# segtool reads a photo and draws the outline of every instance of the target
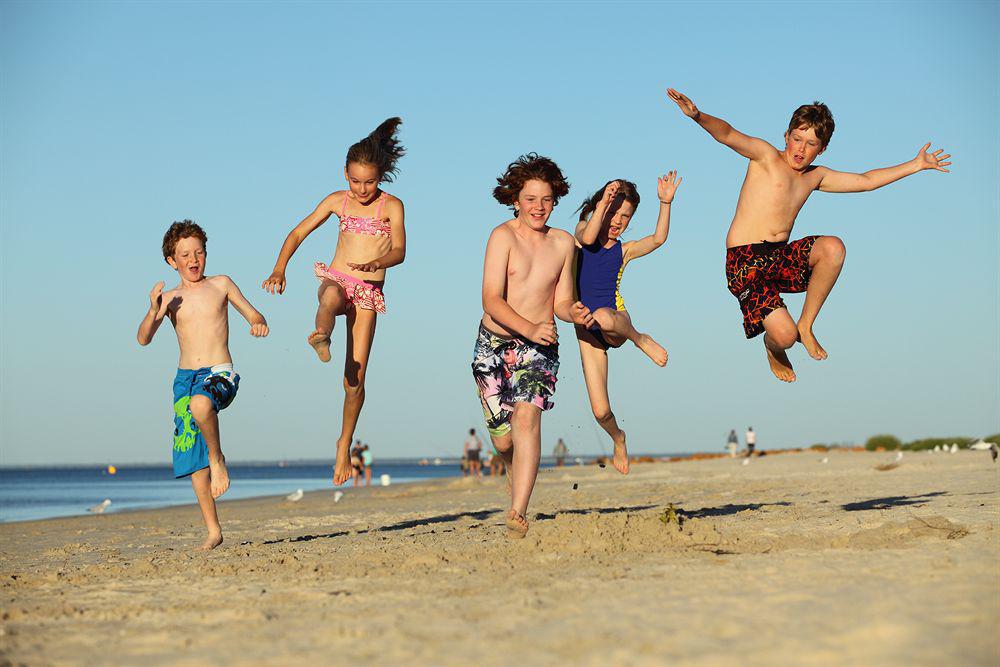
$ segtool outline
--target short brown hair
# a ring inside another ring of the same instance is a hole
[[[827,146],[834,132],[835,126],[832,114],[827,106],[821,102],[815,101],[810,105],[802,105],[794,112],[789,123],[787,132],[790,132],[795,129],[813,128],[823,148]]]
[[[546,157],[539,156],[535,153],[529,153],[521,156],[509,165],[504,174],[497,178],[498,185],[493,191],[494,198],[503,205],[513,206],[526,181],[534,179],[543,181],[549,184],[553,192],[553,205],[558,204],[559,198],[567,194],[570,187],[560,169],[554,161]]]
[[[165,260],[173,255],[177,244],[185,238],[192,237],[199,238],[202,242],[203,246],[207,246],[207,235],[203,229],[197,224],[190,220],[186,219],[179,222],[174,222],[167,231],[163,237],[162,248],[163,255]]]

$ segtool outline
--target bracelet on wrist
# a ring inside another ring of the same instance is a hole
[[[671,205],[672,202],[660,200],[661,205]]]

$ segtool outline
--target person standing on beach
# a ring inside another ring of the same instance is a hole
[[[505,462],[511,487],[511,505],[506,523],[509,537],[524,537],[528,529],[527,508],[539,468],[541,445],[541,413],[551,408],[559,365],[557,333],[554,317],[588,327],[595,321],[588,310],[573,295],[572,263],[575,245],[569,233],[550,227],[546,224],[559,198],[567,194],[570,188],[557,164],[550,159],[533,153],[515,159],[498,179],[492,196],[499,202],[513,209],[514,217],[495,228],[490,235],[485,254],[482,295],[483,311],[474,348],[472,369],[491,440]]]
[[[730,433],[727,439],[727,443],[726,447],[729,453],[730,458],[735,458],[737,454],[738,448],[738,437],[735,429],[731,429]]]
[[[569,450],[562,438],[559,438],[554,448],[553,452],[556,462],[556,467],[562,467]]]
[[[728,287],[742,309],[745,335],[749,339],[764,333],[764,346],[771,371],[780,381],[791,382],[797,378],[785,351],[800,341],[812,359],[823,360],[829,355],[814,336],[813,325],[842,268],[846,252],[843,242],[836,236],[810,236],[788,242],[798,213],[809,196],[816,191],[839,193],[871,191],[923,170],[948,171],[950,155],[939,149],[929,153],[930,143],[923,145],[914,158],[899,165],[858,173],[845,173],[811,163],[826,150],[836,126],[829,108],[820,102],[800,106],[793,114],[784,135],[785,147],[780,151],[768,142],[739,132],[725,121],[701,112],[688,97],[671,88],[666,92],[684,114],[692,119],[716,140],[750,161],[727,238],[726,273]],[[789,313],[779,293],[807,292],[803,307],[797,322]]]
[[[756,443],[756,435],[751,425],[747,431],[745,435],[745,439],[747,452],[747,457],[750,457],[754,455]]]
[[[322,362],[330,361],[331,338],[337,315],[346,319],[346,354],[343,385],[345,392],[341,432],[336,444],[336,460],[333,483],[339,485],[352,478],[350,447],[365,398],[365,377],[375,332],[377,316],[387,311],[383,291],[387,269],[402,263],[406,253],[403,202],[380,189],[381,183],[392,181],[404,151],[395,134],[402,120],[397,117],[386,120],[365,138],[351,146],[347,153],[344,174],[349,187],[329,195],[289,233],[283,244],[271,275],[261,285],[270,294],[282,294],[286,286],[285,270],[291,257],[302,242],[333,215],[339,217],[339,233],[336,251],[329,265],[316,261],[313,272],[320,281],[315,327],[307,339]]]
[[[613,441],[613,465],[622,475],[629,472],[629,459],[626,444],[626,434],[619,426],[611,407],[608,389],[608,351],[630,341],[661,368],[667,363],[668,352],[649,335],[636,330],[618,288],[626,266],[632,261],[653,253],[665,243],[669,231],[672,203],[681,179],[674,170],[657,179],[657,192],[660,205],[654,233],[637,240],[622,242],[620,238],[628,227],[640,201],[636,185],[623,179],[611,180],[582,203],[578,210],[579,220],[575,231],[576,249],[576,286],[578,298],[593,315],[595,323],[591,328],[575,327],[589,399],[594,417]]]
[[[482,465],[481,458],[482,442],[476,433],[475,429],[471,427],[469,434],[464,443],[463,452],[467,465],[466,471],[468,475],[482,477]]]
[[[362,446],[361,453],[361,460],[364,471],[365,480],[364,485],[370,487],[373,474],[372,467],[373,456],[372,456],[369,445],[366,443]]]
[[[228,347],[229,330],[228,306],[232,305],[249,323],[251,336],[266,337],[269,328],[264,317],[247,300],[233,281],[226,275],[206,276],[207,236],[200,226],[189,220],[172,223],[162,240],[163,259],[179,274],[180,282],[176,288],[163,292],[164,282],[158,282],[149,294],[150,306],[138,329],[137,338],[139,344],[146,347],[152,340],[165,316],[170,320],[177,336],[180,358],[173,386],[174,429],[173,444],[173,471],[176,478],[190,477],[208,534],[200,549],[212,550],[224,541],[215,502],[229,488],[230,480],[221,447],[218,413],[233,402],[241,379],[235,371]]]

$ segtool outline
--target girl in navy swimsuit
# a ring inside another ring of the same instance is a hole
[[[681,179],[674,170],[658,179],[659,215],[654,233],[638,240],[621,242],[620,237],[627,228],[639,203],[639,197],[635,184],[621,179],[609,182],[581,205],[579,222],[575,234],[578,248],[576,263],[576,286],[579,300],[590,310],[596,323],[592,329],[576,327],[587,388],[594,416],[614,442],[613,464],[622,474],[627,474],[629,467],[625,433],[619,427],[610,406],[607,387],[608,365],[607,350],[631,341],[661,367],[667,363],[668,352],[649,335],[636,330],[626,309],[619,288],[624,269],[628,262],[653,252],[666,241],[669,229],[671,204]]]

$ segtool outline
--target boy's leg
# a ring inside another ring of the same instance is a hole
[[[217,498],[227,491],[230,485],[227,467],[221,449],[218,415],[214,408],[210,399],[206,396],[199,394],[191,398],[189,408],[192,416],[199,428],[208,450],[211,497]]]
[[[607,351],[598,346],[589,332],[578,328],[579,341],[585,381],[594,417],[612,439],[614,444],[613,465],[622,474],[629,473],[629,461],[626,444],[626,434],[618,425],[610,406],[607,387],[608,367]]]
[[[524,518],[537,475],[540,459],[541,440],[540,435],[541,409],[530,403],[519,402],[514,405],[510,434],[513,445],[511,480],[512,484],[511,495],[511,509]]]
[[[308,342],[314,349],[322,362],[328,362],[331,358],[330,352],[331,336],[335,323],[335,316],[345,313],[348,303],[343,288],[334,281],[325,279],[321,282],[318,292],[318,307],[315,319],[315,329],[308,337]]]
[[[333,484],[338,485],[347,481],[351,477],[350,449],[357,423],[365,398],[365,375],[376,327],[377,317],[375,311],[357,308],[352,308],[347,311],[347,334],[344,375],[344,385],[345,395],[343,413],[342,431],[337,443],[337,453]]]
[[[846,255],[846,249],[840,238],[833,236],[820,236],[814,243],[810,251],[809,260],[811,274],[801,315],[797,324],[799,338],[812,358],[822,360],[828,356],[813,334],[812,327],[819,312],[840,274]]]
[[[780,380],[787,382],[793,382],[797,378],[785,351],[791,347],[797,342],[799,335],[796,325],[785,307],[772,310],[763,320],[764,332],[764,344],[768,360],[772,373]]]
[[[204,522],[208,533],[205,541],[200,548],[204,550],[211,550],[223,543],[223,537],[211,486],[212,478],[209,469],[201,469],[191,475],[192,486],[197,498]]]
[[[662,367],[667,363],[668,354],[665,349],[661,346],[648,334],[640,333],[635,329],[627,312],[619,311],[609,308],[599,308],[592,314],[606,337],[610,334],[613,338],[628,340],[632,342],[658,365]]]
[[[498,453],[503,464],[504,471],[506,476],[507,492],[510,496],[512,492],[512,476],[513,454],[513,445],[512,434],[509,429],[504,435],[495,435],[490,433],[491,442]]]

